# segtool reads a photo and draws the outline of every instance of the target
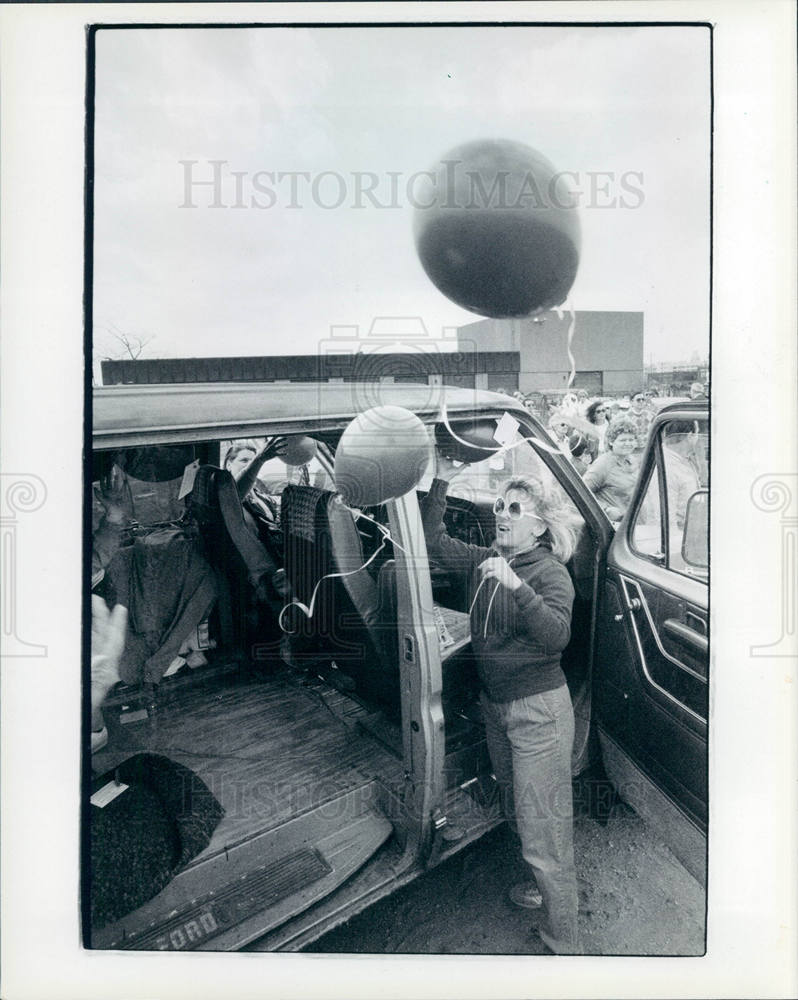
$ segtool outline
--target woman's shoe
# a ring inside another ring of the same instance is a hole
[[[541,907],[543,902],[542,897],[535,882],[527,882],[513,885],[509,891],[509,899],[517,906],[528,909],[536,909]]]

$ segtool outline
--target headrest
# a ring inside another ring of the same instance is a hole
[[[314,542],[316,538],[316,514],[319,503],[328,501],[332,496],[331,492],[314,487],[289,484],[283,490],[281,502],[281,518],[285,536],[299,537],[308,542]]]

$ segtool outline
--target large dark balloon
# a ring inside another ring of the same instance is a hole
[[[430,171],[426,186],[415,194],[414,238],[422,266],[436,287],[453,302],[480,315],[496,318],[524,317],[563,304],[575,278],[579,262],[580,232],[575,195],[551,163],[531,147],[509,140],[480,140],[451,149]]]

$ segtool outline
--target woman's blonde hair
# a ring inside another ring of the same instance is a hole
[[[546,487],[542,481],[523,478],[511,479],[504,487],[504,492],[514,489],[524,492],[534,502],[535,512],[547,527],[539,540],[548,544],[553,555],[563,563],[567,563],[573,554],[575,539],[574,527],[571,522],[572,518],[562,502],[552,489]]]

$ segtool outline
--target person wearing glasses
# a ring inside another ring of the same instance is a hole
[[[608,414],[609,406],[606,401],[599,399],[589,404],[585,412],[585,416],[589,426],[587,429],[592,439],[591,454],[593,461],[605,450],[605,436],[609,420]]]
[[[429,556],[466,587],[472,648],[482,689],[481,702],[491,763],[498,782],[504,814],[519,839],[526,880],[510,888],[510,901],[526,909],[544,908],[538,932],[545,945],[555,953],[577,953],[577,890],[574,860],[571,762],[574,734],[574,713],[561,662],[561,653],[569,641],[574,590],[565,564],[573,551],[573,533],[557,499],[540,482],[519,478],[508,480],[494,503],[496,535],[490,548],[449,537],[443,518],[449,481],[462,469],[439,451],[436,455],[436,476],[422,505],[422,519]]]

